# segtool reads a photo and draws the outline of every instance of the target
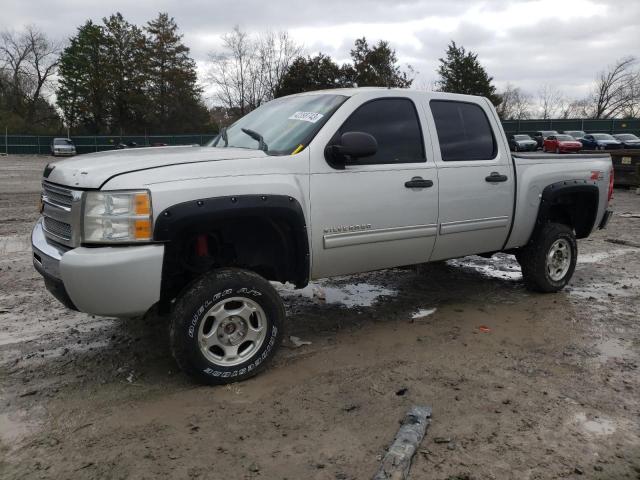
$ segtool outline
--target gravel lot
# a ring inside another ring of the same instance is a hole
[[[360,479],[371,478],[405,411],[414,403],[433,406],[433,423],[414,460],[411,479],[455,479],[640,478],[640,249],[606,240],[640,241],[640,218],[625,213],[640,214],[640,195],[617,189],[613,206],[616,213],[608,229],[580,242],[579,264],[571,286],[558,294],[543,295],[528,293],[521,284],[519,268],[511,256],[500,255],[491,260],[473,257],[407,270],[389,270],[317,283],[300,292],[282,288],[289,314],[288,333],[312,343],[303,347],[284,346],[267,372],[246,382],[225,387],[197,386],[178,372],[168,352],[166,320],[155,318],[124,320],[95,317],[65,310],[47,293],[31,262],[29,232],[37,216],[40,174],[49,157],[0,156],[0,478],[61,478]]]

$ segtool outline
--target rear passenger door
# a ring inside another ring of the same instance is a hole
[[[469,100],[444,100],[432,99],[428,106],[437,140],[434,146],[435,158],[438,167],[439,189],[439,210],[438,235],[431,260],[439,260],[473,254],[500,250],[504,246],[512,219],[514,196],[514,180],[510,153],[502,139],[504,134],[486,99]]]

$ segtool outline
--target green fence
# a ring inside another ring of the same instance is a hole
[[[640,136],[640,119],[552,119],[547,120],[515,120],[503,121],[502,123],[506,133],[511,134],[520,133],[531,134],[541,130],[555,130],[559,132],[571,130],[581,130],[590,133],[632,133]]]
[[[531,134],[541,130],[556,130],[561,132],[568,130],[581,130],[591,133],[599,132],[604,133],[633,133],[640,136],[640,119],[622,119],[606,120],[582,119],[555,119],[551,120],[516,120],[502,121],[506,134],[524,133]],[[168,145],[187,145],[194,144],[203,145],[212,139],[215,135],[134,135],[130,136],[71,136],[78,154],[116,149],[119,144],[128,144],[132,142],[139,146]],[[0,153],[21,154],[49,154],[52,138],[67,137],[62,134],[53,136],[16,135],[0,136]]]
[[[117,145],[134,143],[138,146],[181,145],[203,145],[212,139],[214,135],[134,135],[130,136],[70,136],[76,147],[77,154],[117,149]],[[54,138],[66,138],[66,134],[51,136],[15,135],[0,136],[0,153],[19,154],[51,154],[51,143]]]

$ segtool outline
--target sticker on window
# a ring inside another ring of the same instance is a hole
[[[294,120],[307,121],[305,122],[315,123],[320,120],[323,116],[323,114],[312,112],[308,112],[298,111],[289,117],[289,119]]]

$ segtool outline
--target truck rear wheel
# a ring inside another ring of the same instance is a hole
[[[260,372],[274,355],[281,342],[285,313],[283,304],[278,294],[269,282],[255,273],[239,269],[220,269],[207,274],[193,284],[177,301],[172,317],[170,336],[171,350],[176,361],[181,369],[199,381],[208,384],[225,384],[244,380]]]
[[[561,290],[570,280],[574,272],[577,259],[577,244],[573,230],[564,224],[554,223],[546,223],[535,235],[532,241],[518,253],[516,257],[521,266],[524,280],[527,287],[531,290],[542,292],[555,292]]]

